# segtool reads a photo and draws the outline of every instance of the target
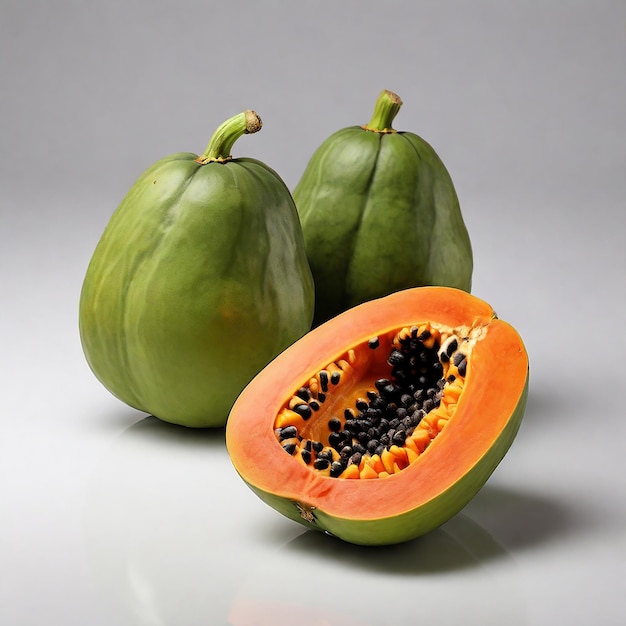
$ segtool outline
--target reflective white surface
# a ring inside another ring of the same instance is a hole
[[[2,99],[0,273],[0,623],[4,626],[184,626],[200,624],[243,626],[361,626],[430,624],[622,626],[626,621],[626,434],[622,369],[626,302],[625,129],[626,79],[623,72],[626,16],[622,2],[575,3],[566,11],[557,3],[520,3],[510,16],[495,9],[496,3],[388,3],[388,20],[353,1],[334,9],[268,1],[262,16],[239,18],[243,3],[108,3],[87,9],[72,2],[47,3],[30,0],[1,7]],[[293,186],[313,148],[330,132],[370,114],[370,104],[382,87],[399,91],[405,103],[397,124],[431,139],[455,179],[476,255],[474,290],[520,331],[530,354],[531,376],[528,410],[515,444],[484,488],[462,513],[428,536],[394,548],[360,548],[301,528],[262,504],[233,472],[220,431],[194,431],[168,425],[124,406],[105,391],[87,368],[76,328],[78,293],[90,254],[115,205],[143,168],[171,151],[203,149],[211,128],[236,111],[253,105],[267,122],[262,134],[241,140],[241,152],[267,161]],[[240,77],[250,53],[259,65]],[[228,49],[227,55],[199,54]]]
[[[626,545],[622,443],[625,428],[617,426],[609,438],[586,414],[592,402],[577,410],[565,393],[535,382],[524,427],[510,452],[487,485],[464,511],[434,533],[406,544],[384,548],[364,548],[345,544],[326,535],[304,531],[262,504],[233,472],[223,445],[223,432],[190,431],[126,410],[91,385],[88,376],[80,376],[82,391],[75,392],[62,374],[68,365],[46,358],[49,386],[33,383],[33,394],[22,388],[22,399],[10,394],[12,415],[28,412],[29,420],[8,424],[2,439],[2,618],[6,624],[71,623],[138,625],[194,624],[273,625],[373,625],[387,622],[391,611],[397,624],[412,624],[419,617],[440,624],[591,624],[620,624],[624,616],[623,596]],[[599,411],[615,421],[610,402]]]

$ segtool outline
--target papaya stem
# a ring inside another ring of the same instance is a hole
[[[394,119],[402,105],[402,99],[396,94],[388,90],[383,90],[380,94],[376,102],[373,114],[368,124],[361,126],[366,130],[383,133],[392,133],[397,131],[391,126]]]
[[[214,133],[202,155],[200,155],[195,161],[204,165],[210,162],[223,162],[231,159],[231,151],[234,144],[238,138],[245,134],[249,134],[257,132],[261,129],[262,123],[261,119],[255,111],[247,110],[237,115],[232,117],[221,124]]]

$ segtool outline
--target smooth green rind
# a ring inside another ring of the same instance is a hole
[[[246,481],[251,490],[267,504],[283,515],[311,529],[327,532],[347,542],[362,545],[377,546],[401,543],[421,536],[439,527],[458,513],[472,500],[488,480],[511,446],[519,429],[526,407],[528,392],[528,374],[524,387],[516,406],[504,429],[478,462],[472,466],[462,478],[451,485],[437,497],[418,507],[400,515],[372,520],[358,520],[358,509],[352,519],[332,516],[319,507],[310,509],[305,502],[300,502],[264,491]],[[419,483],[414,488],[419,489]]]
[[[362,223],[363,209],[367,202],[379,150],[381,134],[364,131],[359,125],[335,132],[315,152],[293,194],[302,224],[305,245],[315,284],[315,325],[350,306],[345,285],[347,275],[350,270],[352,250]],[[349,193],[346,193],[346,180],[350,181]],[[325,210],[315,210],[318,206]]]
[[[133,186],[112,217],[92,257],[81,292],[79,323],[84,352],[94,373],[111,392],[126,403],[167,421],[194,427],[222,426],[238,393],[267,362],[309,330],[313,312],[313,286],[297,214],[292,198],[280,177],[263,163],[249,158],[199,164],[195,154],[179,153],[163,159],[147,170]]]
[[[443,285],[470,291],[473,261],[470,239],[461,214],[457,195],[448,171],[431,146],[417,135],[405,132],[374,132],[355,126],[335,132],[314,153],[293,193],[301,219],[306,248],[316,287],[315,326],[351,307],[405,288],[427,285]]]

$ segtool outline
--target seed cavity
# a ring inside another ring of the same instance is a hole
[[[315,472],[337,479],[365,479],[386,478],[403,470],[423,454],[453,416],[464,385],[468,361],[473,343],[465,329],[449,329],[429,323],[416,325],[370,339],[319,371],[298,389],[277,415],[274,426],[277,439],[285,451]],[[372,365],[371,351],[385,348],[386,360],[382,357],[379,365]],[[368,382],[365,378],[373,371],[380,373]],[[335,399],[345,391],[345,402]]]

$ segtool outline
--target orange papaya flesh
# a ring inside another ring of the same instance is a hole
[[[226,435],[229,454],[238,473],[263,500],[291,519],[354,543],[375,545],[398,543],[428,532],[454,516],[481,488],[510,447],[523,416],[528,386],[528,357],[518,332],[496,316],[490,305],[464,291],[444,287],[422,287],[403,291],[357,306],[310,332],[278,357],[254,379],[237,400],[228,419]]]

